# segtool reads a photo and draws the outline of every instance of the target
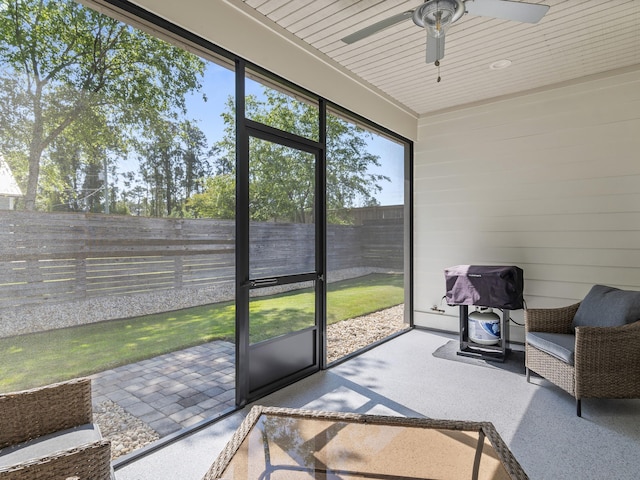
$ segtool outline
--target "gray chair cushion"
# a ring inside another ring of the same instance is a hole
[[[620,326],[640,320],[640,291],[628,291],[601,285],[594,285],[590,291],[581,303],[574,317],[573,322],[573,327],[584,326],[609,327]]]
[[[570,365],[574,365],[575,345],[575,335],[571,334],[564,334],[541,332],[529,332],[526,336],[527,342],[532,346],[544,352],[549,354]]]
[[[68,449],[73,448],[100,440],[102,437],[98,426],[94,424],[86,424],[81,426],[75,427],[39,437],[33,440],[10,446],[0,450],[0,468],[14,465],[22,463],[28,460],[43,458]]]

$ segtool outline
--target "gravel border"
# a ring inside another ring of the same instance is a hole
[[[327,330],[327,361],[331,362],[345,356],[393,334],[408,328],[408,324],[404,323],[404,303],[393,307],[362,316],[328,325]]]
[[[159,439],[160,435],[147,424],[124,410],[121,406],[111,401],[107,400],[94,407],[94,412],[93,416],[94,422],[99,426],[102,436],[111,441],[111,454],[112,460],[126,454],[143,447]]]

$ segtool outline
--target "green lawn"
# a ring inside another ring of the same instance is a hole
[[[80,326],[0,339],[0,391],[13,391],[93,373],[218,339],[234,341],[235,321],[235,302],[225,302],[176,311]],[[403,275],[374,274],[328,285],[328,323],[333,323],[403,303]],[[253,342],[303,328],[313,322],[313,294],[309,291],[299,291],[253,299],[250,306],[251,327],[250,331]]]

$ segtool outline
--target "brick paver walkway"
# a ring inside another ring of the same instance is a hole
[[[119,367],[94,375],[92,385],[94,404],[99,404],[107,399],[114,402],[164,436],[190,426],[206,418],[210,418],[235,405],[235,347],[231,342],[215,341],[210,343],[167,354],[136,363]]]

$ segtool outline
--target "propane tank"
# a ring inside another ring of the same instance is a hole
[[[491,308],[480,308],[468,315],[468,336],[470,340],[478,344],[485,345],[494,345],[499,343],[500,339],[500,318],[498,314],[494,313]]]

